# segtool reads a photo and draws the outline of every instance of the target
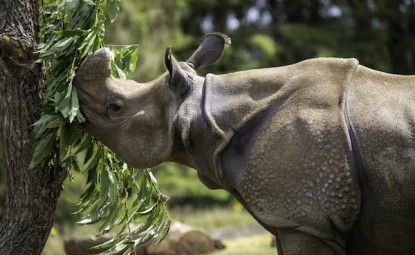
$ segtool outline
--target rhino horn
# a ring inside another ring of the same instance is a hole
[[[221,58],[223,54],[225,47],[231,44],[231,38],[221,33],[212,33],[206,35],[202,38],[196,51],[192,55],[186,62],[195,70],[205,66],[211,65]]]
[[[111,51],[107,48],[101,48],[85,59],[79,68],[77,72],[77,76],[81,77],[82,79],[89,80],[94,80],[105,79],[111,76],[111,61],[113,57]]]

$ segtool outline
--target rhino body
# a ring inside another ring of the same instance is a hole
[[[204,37],[195,53],[185,62],[177,62],[168,49],[166,53],[167,72],[154,81],[142,84],[112,78],[109,70],[110,52],[105,48],[90,56],[80,67],[74,81],[77,87],[82,110],[88,121],[82,128],[108,146],[134,167],[150,167],[166,161],[177,162],[195,168],[201,181],[211,189],[225,189],[234,195],[256,219],[261,224],[277,237],[277,247],[279,255],[304,254],[347,254],[352,255],[389,254],[415,254],[415,76],[401,76],[382,73],[362,66],[354,59],[322,58],[308,60],[288,66],[245,71],[221,75],[208,74],[205,78],[198,76],[194,70],[213,63],[220,58],[228,38],[221,34],[211,34]]]

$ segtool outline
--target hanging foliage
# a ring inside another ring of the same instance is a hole
[[[79,124],[85,121],[80,109],[76,90],[72,83],[77,68],[87,56],[102,47],[109,47],[113,53],[112,71],[114,77],[124,78],[135,69],[138,56],[137,44],[119,48],[104,45],[105,21],[106,16],[112,22],[116,19],[119,10],[120,0],[43,0],[41,11],[41,31],[40,36],[43,43],[39,46],[39,60],[44,64],[46,79],[42,86],[44,99],[41,108],[41,117],[34,125],[36,139],[30,168],[45,164],[51,161],[73,171],[79,171],[88,175],[86,192],[79,198],[80,212],[84,215],[79,224],[100,224],[99,235],[116,230],[115,238],[98,247],[107,250],[104,254],[116,254],[122,251],[124,255],[133,253],[136,247],[152,242],[160,242],[168,232],[170,222],[164,205],[168,198],[159,192],[156,181],[149,169],[141,170],[130,168],[106,147],[82,131]]]

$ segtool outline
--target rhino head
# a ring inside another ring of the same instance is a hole
[[[174,161],[174,155],[175,147],[180,147],[180,143],[176,137],[174,123],[177,110],[186,95],[198,81],[204,80],[196,74],[196,69],[215,63],[222,55],[226,44],[230,44],[230,38],[222,34],[214,33],[203,37],[197,49],[186,62],[179,62],[173,57],[169,48],[166,49],[165,62],[167,72],[152,81],[144,83],[138,83],[132,80],[120,80],[111,76],[111,53],[108,48],[102,48],[91,55],[81,64],[74,79],[74,83],[77,90],[81,110],[87,121],[81,125],[83,130],[102,142],[133,167],[141,168],[154,166],[165,161]]]

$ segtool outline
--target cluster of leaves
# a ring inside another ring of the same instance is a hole
[[[170,222],[164,206],[167,198],[159,192],[156,181],[149,170],[138,171],[129,167],[104,146],[82,131],[79,127],[85,120],[80,111],[77,93],[72,83],[77,68],[87,56],[104,45],[105,17],[109,17],[111,22],[116,19],[119,8],[120,0],[44,0],[42,6],[42,23],[41,38],[43,42],[39,48],[39,60],[45,65],[46,79],[43,85],[43,102],[41,108],[41,117],[34,125],[36,140],[30,169],[54,160],[54,164],[88,174],[87,189],[79,199],[80,211],[85,215],[80,223],[84,224],[101,223],[99,235],[113,230],[118,232],[115,238],[99,247],[107,249],[106,254],[115,254],[122,251],[126,254],[132,253],[136,246],[144,245],[152,240],[161,241],[168,231]],[[123,78],[135,69],[138,56],[137,46],[128,46],[121,49],[112,48],[114,59],[112,63],[112,70],[115,77]]]

